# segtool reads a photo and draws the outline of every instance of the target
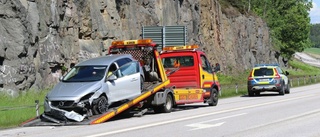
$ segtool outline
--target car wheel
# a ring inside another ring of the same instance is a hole
[[[260,96],[260,91],[256,91],[255,94],[256,96]]]
[[[101,114],[106,112],[107,110],[107,100],[105,96],[101,96],[93,102],[95,103],[94,104],[92,110],[93,108],[93,113],[96,114]]]
[[[211,92],[210,99],[208,104],[210,105],[208,106],[216,106],[218,103],[218,93],[216,89],[214,87]]]
[[[142,76],[140,76],[140,83],[141,93],[145,92],[144,91],[144,86],[143,88],[144,82],[144,80]]]
[[[248,96],[250,97],[254,96],[254,92],[248,88]]]
[[[284,95],[285,93],[285,86],[286,85],[282,84],[280,89],[279,92],[280,95]]]
[[[290,83],[289,81],[286,87],[285,93],[288,94],[290,93]]]

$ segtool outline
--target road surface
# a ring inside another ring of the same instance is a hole
[[[302,52],[300,52],[302,53],[298,52],[294,54],[294,57],[299,60],[305,63],[309,64],[313,66],[320,67],[320,60],[316,59],[311,56],[309,56],[309,55]]]

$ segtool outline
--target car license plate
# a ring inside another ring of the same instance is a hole
[[[258,81],[263,82],[268,82],[270,80],[268,79],[261,79]]]

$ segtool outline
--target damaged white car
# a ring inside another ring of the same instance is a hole
[[[60,119],[70,119],[76,121],[82,121],[85,117],[93,115],[105,113],[111,106],[120,102],[127,101],[140,95],[141,93],[144,76],[140,63],[134,59],[130,54],[123,54],[121,55],[108,55],[91,59],[81,62],[75,66],[64,76],[60,78],[60,82],[47,94],[44,105],[46,115]]]

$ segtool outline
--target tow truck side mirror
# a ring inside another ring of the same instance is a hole
[[[289,75],[289,72],[287,71],[285,71],[285,75]]]
[[[220,64],[218,63],[216,63],[215,67],[213,64],[212,67],[214,72],[216,72],[220,71]]]

